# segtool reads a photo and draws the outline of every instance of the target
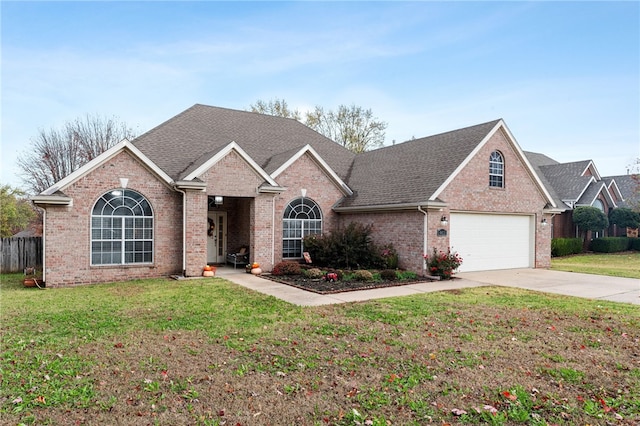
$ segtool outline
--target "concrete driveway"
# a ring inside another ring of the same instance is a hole
[[[456,276],[463,280],[484,284],[523,288],[543,292],[593,299],[636,304],[640,304],[640,280],[635,279],[614,277],[539,269],[513,269],[503,270],[461,273]]]

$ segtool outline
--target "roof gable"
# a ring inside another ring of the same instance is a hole
[[[597,182],[594,180],[585,190],[581,195],[579,199],[576,203],[576,205],[588,206],[592,206],[595,201],[601,193],[607,201],[608,205],[615,208],[617,206],[608,189],[606,184],[603,181]]]
[[[507,143],[510,144],[519,160],[524,166],[527,172],[548,203],[553,207],[557,207],[557,205],[526,156],[510,131],[502,119],[496,121],[493,127],[466,157],[455,170],[430,198],[430,200],[436,200],[449,183],[455,178],[485,145],[497,131],[502,131],[506,137]]]
[[[235,142],[231,142],[218,151],[210,158],[202,163],[196,168],[190,168],[189,174],[185,176],[184,180],[189,181],[197,178],[204,173],[229,154],[230,152],[235,151],[259,176],[263,178],[265,182],[272,186],[278,186],[274,179],[270,176]]]
[[[270,175],[274,179],[278,177],[283,171],[287,169],[297,160],[305,154],[309,155],[313,160],[330,178],[345,195],[351,195],[354,193],[311,146],[307,144],[301,149],[296,152]]]
[[[159,177],[159,179],[168,185],[172,185],[173,181],[170,177],[134,145],[125,139],[112,147],[56,183],[42,192],[40,196],[52,196],[63,191],[70,185],[93,170],[125,150],[129,152]]]

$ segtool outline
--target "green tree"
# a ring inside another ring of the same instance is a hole
[[[82,119],[79,118],[64,124],[62,128],[40,129],[38,135],[32,139],[24,152],[18,158],[17,164],[21,172],[21,177],[29,191],[36,194],[41,192],[124,139],[131,139],[135,137],[134,131],[124,123],[115,118],[108,118],[88,115]]]
[[[600,231],[609,227],[609,222],[607,217],[600,209],[589,206],[581,206],[575,208],[573,211],[573,222],[582,231],[584,231],[584,237],[586,241],[587,235],[586,231]]]
[[[17,188],[13,188],[9,185],[5,184],[0,184],[0,237],[9,237],[26,228],[29,224],[36,214],[29,201],[25,197],[25,193]]]
[[[640,213],[636,212],[630,208],[624,207],[620,207],[612,210],[609,214],[609,222],[618,226],[622,228],[636,228],[640,227]]]
[[[284,99],[278,99],[267,102],[260,100],[250,106],[250,110],[254,112],[294,119],[302,122],[309,127],[329,138],[355,153],[359,153],[383,146],[385,138],[386,123],[373,116],[372,110],[363,108],[352,104],[352,106],[340,105],[336,111],[326,110],[320,106],[316,106],[314,110],[306,113],[303,122],[299,110],[291,110]]]

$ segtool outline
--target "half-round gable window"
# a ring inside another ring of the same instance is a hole
[[[502,154],[498,151],[493,151],[490,156],[489,163],[489,187],[504,188],[504,160]]]
[[[597,208],[601,211],[604,212],[604,204],[600,199],[596,199],[592,204],[593,207]]]
[[[102,195],[96,202],[93,208],[91,218],[91,265],[108,265],[148,263],[153,262],[153,224],[154,218],[151,206],[143,195],[135,191],[127,189],[116,189]]]
[[[283,216],[283,258],[301,258],[304,250],[303,243],[304,237],[311,234],[320,234],[322,231],[322,213],[320,208],[312,199],[302,197],[293,200],[286,206]]]

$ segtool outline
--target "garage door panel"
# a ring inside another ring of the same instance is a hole
[[[531,216],[452,213],[450,217],[450,243],[453,251],[457,251],[463,257],[463,263],[459,271],[472,271],[528,267],[532,266],[532,255],[533,249],[531,231]]]

